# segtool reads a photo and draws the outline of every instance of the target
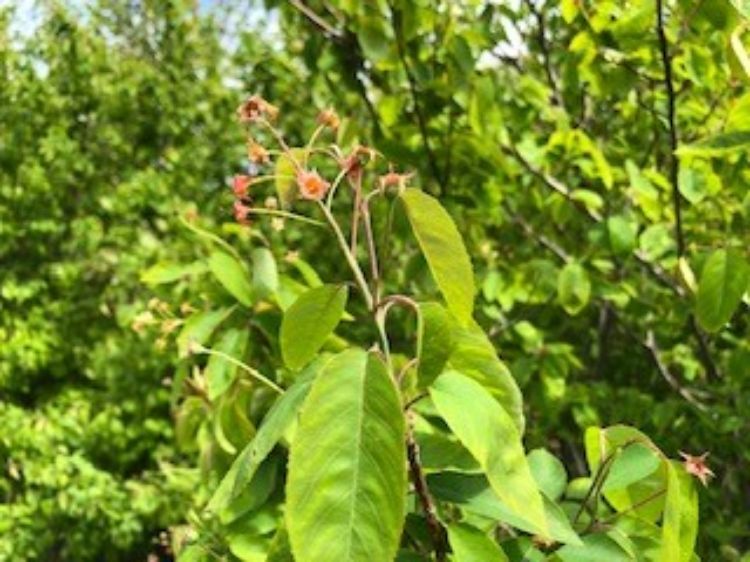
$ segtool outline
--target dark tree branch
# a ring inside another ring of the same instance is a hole
[[[682,221],[682,197],[679,190],[679,159],[676,153],[678,149],[678,134],[676,120],[676,93],[674,89],[672,67],[672,61],[669,51],[669,46],[664,27],[663,0],[656,0],[656,7],[657,17],[656,28],[664,71],[664,86],[667,94],[668,108],[667,120],[668,124],[670,147],[668,158],[668,175],[672,191],[673,209],[675,217],[675,230],[678,258],[682,258],[685,253],[685,239]],[[715,379],[719,377],[719,371],[711,355],[706,338],[691,313],[689,321],[689,325],[698,343],[700,357],[708,376]]]
[[[656,28],[664,71],[664,85],[667,93],[668,109],[667,117],[670,143],[670,152],[668,158],[668,175],[672,190],[673,208],[675,216],[675,233],[677,244],[678,258],[685,253],[685,245],[682,227],[682,210],[678,179],[679,175],[679,160],[676,154],[678,147],[678,136],[675,116],[676,108],[676,96],[673,83],[672,68],[672,63],[664,27],[663,0],[656,0],[657,24]]]
[[[551,52],[547,38],[545,17],[541,8],[537,7],[534,0],[526,0],[526,3],[531,13],[537,21],[537,38],[542,56],[543,67],[550,87],[552,91],[553,102],[557,105],[563,106],[563,99],[556,74],[553,67],[551,59]]]
[[[424,472],[422,468],[419,447],[413,435],[413,431],[410,426],[407,432],[407,456],[411,474],[415,490],[426,519],[429,532],[432,540],[435,557],[437,562],[444,562],[446,558],[446,539],[443,527],[438,519],[435,504],[427,484]]]
[[[400,13],[391,2],[388,3],[391,21],[391,25],[396,39],[396,44],[399,60],[406,76],[414,110],[417,120],[418,126],[427,157],[431,173],[438,185],[441,193],[445,192],[444,180],[438,165],[436,157],[431,145],[427,127],[427,121],[420,102],[417,82],[413,73],[407,57],[406,48],[403,33],[401,17]]]

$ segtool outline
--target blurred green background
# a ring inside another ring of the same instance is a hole
[[[679,143],[694,148],[679,155],[685,251],[677,249],[669,171],[668,105],[651,1],[486,2],[479,0],[323,0],[266,2],[163,0],[97,0],[89,2],[38,1],[5,6],[0,16],[0,560],[97,561],[172,560],[172,545],[210,485],[192,448],[178,446],[175,436],[175,369],[186,368],[167,339],[132,327],[158,296],[173,302],[194,302],[204,289],[184,283],[174,290],[150,287],[141,277],[156,262],[194,258],[204,252],[176,216],[198,213],[204,224],[232,237],[229,178],[244,168],[244,136],[234,120],[234,109],[248,93],[259,93],[279,107],[284,133],[300,144],[319,110],[331,106],[342,116],[341,139],[376,146],[401,169],[417,172],[416,183],[443,200],[467,236],[480,286],[478,317],[525,392],[530,446],[545,446],[562,458],[571,475],[584,474],[581,431],[591,424],[627,423],[643,429],[668,454],[708,451],[717,477],[701,495],[701,547],[705,560],[740,560],[750,547],[750,321],[746,299],[722,329],[709,333],[695,322],[692,274],[699,278],[706,255],[726,247],[747,259],[750,215],[747,163],[750,134],[750,103],[740,49],[729,40],[744,20],[730,1],[668,1],[667,31],[673,51]],[[289,225],[279,247],[313,253],[321,275],[340,268],[336,258]],[[417,264],[404,263],[404,279],[420,284]]]

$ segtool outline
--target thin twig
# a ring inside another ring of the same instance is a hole
[[[307,6],[300,0],[290,0],[290,4],[306,17],[311,22],[325,33],[335,38],[339,39],[343,36],[340,31],[329,24],[320,16]]]
[[[552,91],[553,104],[563,107],[563,100],[558,81],[551,60],[551,54],[547,38],[546,29],[546,24],[543,11],[535,5],[535,0],[525,0],[530,11],[537,21],[537,37],[542,56],[543,67],[550,87]]]
[[[668,43],[665,32],[664,27],[663,0],[656,0],[657,23],[656,28],[664,71],[664,85],[667,93],[668,109],[667,117],[670,143],[670,153],[668,157],[669,167],[668,174],[672,189],[673,208],[675,216],[675,233],[677,244],[678,257],[683,256],[685,249],[684,235],[682,228],[682,211],[678,180],[679,174],[679,160],[676,154],[678,147],[678,139],[675,115],[676,109],[676,97],[674,89],[672,74],[672,66]]]
[[[400,14],[391,1],[389,7],[392,28],[396,39],[396,44],[398,56],[402,67],[406,76],[417,122],[427,158],[431,173],[438,184],[440,188],[441,193],[445,192],[442,175],[438,166],[436,157],[431,145],[427,127],[427,121],[421,106],[418,93],[418,85],[407,58]]]
[[[446,558],[446,545],[445,532],[437,516],[437,511],[422,468],[419,447],[415,439],[411,425],[411,419],[409,419],[410,426],[407,431],[407,456],[415,491],[425,516],[428,530],[432,539],[436,562],[444,562]]]
[[[676,102],[677,96],[674,89],[671,57],[669,51],[669,46],[664,27],[663,0],[656,0],[656,7],[657,17],[656,28],[664,71],[664,86],[667,94],[668,108],[667,120],[668,124],[670,145],[670,152],[668,156],[668,175],[671,186],[673,207],[675,218],[675,234],[678,258],[683,257],[685,253],[685,239],[682,220],[682,198],[679,188],[679,159],[676,153],[678,149],[678,133],[676,121]],[[710,353],[706,337],[691,314],[689,325],[698,343],[701,361],[709,377],[719,379],[719,370]]]
[[[650,353],[659,373],[671,387],[681,395],[684,399],[697,408],[702,411],[706,411],[707,407],[696,398],[690,390],[683,387],[669,369],[662,359],[660,350],[657,345],[653,331],[649,330],[645,340],[641,343]]]

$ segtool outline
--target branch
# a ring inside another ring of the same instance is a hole
[[[431,145],[427,128],[427,121],[421,106],[418,94],[418,86],[415,78],[406,56],[406,53],[400,15],[395,8],[393,4],[389,2],[389,8],[391,20],[391,24],[396,40],[398,56],[407,79],[419,130],[425,149],[431,173],[438,183],[441,193],[445,191],[442,175],[438,166],[436,157]]]
[[[656,28],[664,71],[664,83],[668,100],[668,123],[670,146],[670,152],[668,156],[668,175],[672,190],[673,209],[675,216],[675,230],[678,258],[683,257],[685,250],[685,240],[682,223],[682,199],[679,189],[679,159],[676,154],[678,147],[678,135],[676,123],[676,95],[673,84],[672,63],[664,27],[663,0],[656,0],[657,24]],[[691,313],[689,322],[690,328],[698,343],[701,360],[708,375],[714,379],[719,378],[719,371],[711,356],[706,338]]]
[[[413,431],[410,426],[407,433],[407,454],[409,465],[413,480],[415,491],[419,499],[421,507],[425,514],[427,525],[433,544],[435,556],[437,562],[444,562],[446,555],[445,532],[438,518],[434,500],[429,490],[421,463],[419,446],[414,438]]]
[[[645,341],[641,342],[647,351],[649,351],[658,370],[661,375],[671,387],[675,390],[687,401],[702,411],[706,411],[707,407],[697,399],[692,391],[683,387],[671,373],[661,357],[661,353],[658,347],[652,330],[648,330]]]
[[[312,23],[326,34],[337,39],[343,38],[342,33],[337,29],[329,24],[320,16],[307,6],[300,0],[290,0],[290,4],[307,18]]]
[[[573,198],[568,187],[558,179],[536,168],[513,146],[502,146],[503,151],[512,156],[529,172],[540,180],[549,188],[560,194],[582,214],[588,217],[592,222],[601,223],[605,219],[597,211],[590,209],[582,202]],[[633,256],[649,273],[654,279],[680,297],[685,297],[685,291],[681,285],[672,278],[658,265],[648,260],[640,251],[636,251]]]
[[[656,28],[664,71],[664,83],[668,100],[668,124],[670,144],[670,153],[668,158],[669,166],[668,175],[672,188],[673,207],[675,215],[675,232],[677,244],[678,257],[683,256],[685,248],[684,237],[682,227],[682,217],[681,198],[678,181],[679,173],[679,161],[676,155],[678,147],[678,139],[675,116],[676,98],[673,83],[671,58],[669,52],[669,47],[664,29],[663,0],[656,0],[657,24]]]
[[[542,56],[544,70],[550,87],[552,91],[553,104],[560,106],[564,106],[560,88],[551,61],[551,54],[546,34],[546,24],[543,13],[535,4],[535,0],[525,0],[530,11],[537,21],[537,37]]]

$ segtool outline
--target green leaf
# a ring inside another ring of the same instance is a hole
[[[742,255],[734,251],[722,249],[714,252],[706,261],[700,278],[696,299],[696,317],[701,326],[712,333],[721,329],[730,319],[741,300],[750,283],[750,267]]]
[[[662,545],[658,562],[690,562],[693,558],[693,551],[697,535],[698,521],[698,500],[694,482],[681,465],[673,460],[667,463],[667,477],[668,485],[662,525]]]
[[[508,558],[502,551],[497,543],[488,536],[477,529],[468,525],[459,523],[455,523],[448,526],[448,537],[451,548],[453,552],[453,562],[507,562]]]
[[[586,271],[581,264],[574,262],[565,265],[560,272],[558,280],[558,298],[560,303],[568,314],[572,315],[576,315],[582,311],[589,301],[591,290],[591,284]]]
[[[436,199],[417,189],[407,189],[401,195],[412,228],[435,280],[446,302],[449,309],[462,324],[468,323],[472,316],[474,296],[476,292],[471,262],[458,229],[450,216]]]
[[[282,356],[286,365],[290,368],[295,370],[299,369],[309,362],[320,349],[339,323],[345,310],[348,293],[347,286],[323,285],[309,290],[302,294],[285,312],[282,320],[280,332],[280,343]]]
[[[279,287],[279,279],[276,262],[272,253],[268,248],[263,247],[254,249],[251,255],[253,266],[253,277],[252,281],[253,293],[258,299],[265,299],[276,295]]]
[[[456,504],[467,512],[502,522],[522,531],[532,534],[537,532],[536,528],[526,520],[514,514],[498,497],[491,489],[485,477],[481,475],[465,474],[450,472],[444,472],[437,474],[428,475],[427,479],[429,488],[438,499]],[[545,515],[549,529],[549,539],[565,544],[581,544],[581,540],[572,528],[566,515],[558,505],[543,495]]]
[[[648,521],[655,522],[661,515],[664,504],[664,492],[667,488],[666,469],[666,462],[663,455],[646,435],[636,429],[622,425],[616,425],[604,429],[593,427],[587,429],[585,435],[585,447],[587,460],[592,474],[596,473],[603,460],[615,455],[620,455],[632,446],[641,445],[649,448],[657,454],[661,460],[658,468],[623,488],[621,483],[617,484],[617,473],[615,484],[603,491],[604,497],[618,512],[631,511],[636,515]],[[641,474],[646,474],[647,470],[642,470]]]
[[[555,553],[562,562],[634,562],[634,559],[615,541],[605,534],[592,534],[583,538],[583,546],[566,545]]]
[[[632,252],[636,246],[637,240],[637,224],[633,221],[622,215],[617,215],[610,217],[607,221],[607,227],[610,245],[612,250],[615,254],[622,255],[628,254]]]
[[[249,307],[253,305],[252,288],[249,279],[249,273],[236,257],[221,251],[215,251],[209,258],[208,264],[211,272],[225,289],[240,302],[244,305]]]
[[[453,342],[452,333],[454,321],[450,314],[444,307],[437,303],[428,302],[419,304],[422,323],[420,327],[418,347],[419,351],[418,378],[418,386],[422,389],[427,388],[442,371],[453,349]]]
[[[617,452],[602,488],[605,493],[614,490],[621,490],[651,475],[660,467],[662,460],[652,448],[640,443],[635,443]]]
[[[404,443],[405,423],[398,392],[384,365],[375,355],[353,348],[334,357],[316,378],[302,411],[297,432],[291,448],[286,492],[287,498],[286,522],[296,562],[392,562],[397,550],[405,515],[406,459]]]
[[[179,280],[186,276],[199,274],[204,272],[207,268],[205,262],[200,261],[189,264],[178,264],[170,262],[164,262],[156,264],[141,274],[141,281],[149,285],[155,285],[169,283]]]
[[[287,207],[293,203],[297,196],[298,189],[296,184],[297,166],[302,165],[305,159],[305,150],[301,148],[291,148],[288,153],[282,153],[276,160],[274,172],[275,180],[274,180],[277,196],[282,207]]]
[[[203,345],[210,337],[214,331],[231,313],[235,307],[226,307],[220,309],[209,311],[203,311],[192,314],[185,323],[177,338],[178,353],[179,357],[186,357],[189,353],[189,347],[191,343],[195,343]]]
[[[234,380],[238,367],[219,355],[210,355],[204,374],[207,380],[209,400],[213,400],[227,390]],[[225,332],[215,345],[214,349],[241,361],[247,346],[247,334],[244,330],[236,329],[230,329]]]
[[[525,456],[519,432],[510,416],[500,404],[476,381],[455,371],[448,371],[437,377],[430,390],[430,395],[437,410],[453,432],[479,463],[486,475],[494,492],[513,513],[529,521],[540,534],[547,535],[548,531],[541,494],[534,480]]]
[[[527,460],[533,476],[542,491],[552,500],[557,500],[563,493],[567,485],[567,474],[565,468],[560,460],[544,449],[536,449],[527,454]]]
[[[515,380],[506,366],[498,357],[493,346],[482,329],[473,319],[466,328],[460,326],[455,322],[452,336],[453,350],[449,358],[449,366],[460,373],[473,379],[482,385],[500,404],[512,419],[519,434],[523,435],[525,423],[523,412],[523,402],[521,393]]]
[[[730,131],[732,132],[721,133],[701,140],[693,144],[680,146],[676,153],[680,156],[690,156],[713,157],[721,156],[729,154],[745,152],[750,148],[750,131]]]
[[[313,379],[332,358],[326,357],[314,362],[301,373],[293,385],[289,387],[268,412],[253,439],[236,458],[217,488],[208,504],[207,509],[215,512],[221,510],[234,497],[238,496],[251,481],[259,467],[295,420],[298,412],[308,394]]]
[[[742,16],[746,18],[750,18],[750,0],[730,0],[731,3],[735,8]]]

